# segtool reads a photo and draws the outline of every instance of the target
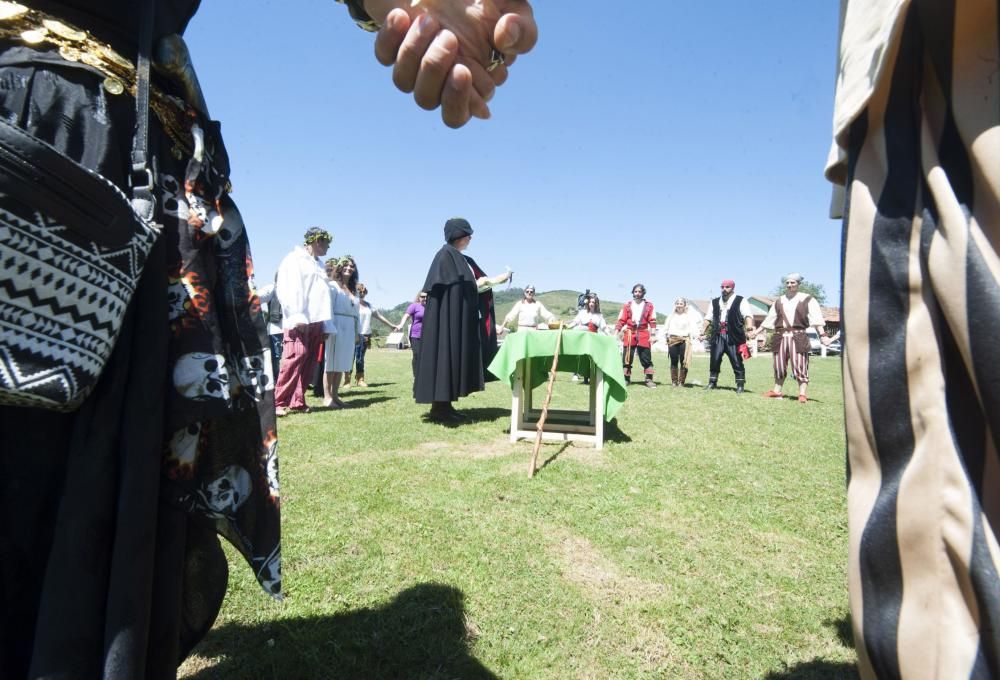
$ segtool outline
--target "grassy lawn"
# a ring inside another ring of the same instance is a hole
[[[601,452],[582,444],[545,443],[535,479],[526,478],[532,442],[508,443],[510,389],[500,382],[456,404],[475,421],[455,429],[425,422],[411,398],[410,353],[381,349],[368,353],[368,389],[353,389],[343,395],[353,408],[333,412],[320,409],[280,420],[285,602],[273,603],[259,589],[246,565],[230,550],[230,589],[215,628],[180,670],[187,678],[855,678],[847,604],[844,434],[839,358],[813,358],[810,403],[764,400],[759,394],[771,387],[770,354],[748,361],[748,394],[735,395],[731,370],[724,364],[719,391],[670,388],[667,356],[654,353],[659,390],[633,385]],[[556,388],[556,405],[584,404],[585,388],[561,373]],[[689,380],[707,381],[708,358],[696,355]]]

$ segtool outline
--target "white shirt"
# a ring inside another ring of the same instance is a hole
[[[547,310],[541,302],[533,302],[529,303],[522,300],[516,303],[504,318],[503,326],[516,317],[518,327],[530,326],[533,327],[538,326],[541,318],[547,321],[551,321],[555,319],[554,315]]]
[[[282,329],[288,330],[300,325],[328,321],[331,317],[331,299],[326,274],[319,258],[313,257],[305,247],[300,245],[295,247],[282,261],[278,268],[277,283],[278,296],[282,306]]]
[[[737,296],[734,292],[727,301],[722,296],[718,297],[720,309],[720,323],[726,323],[728,312]],[[745,319],[753,316],[752,308],[745,297],[741,301],[739,309],[741,319]],[[715,311],[710,308],[710,312]]]
[[[693,338],[697,337],[700,332],[700,327],[693,314],[689,310],[682,313],[678,313],[674,312],[667,316],[665,327],[665,335],[668,336],[672,335],[677,336]]]
[[[372,309],[368,304],[359,303],[358,310],[360,325],[360,335],[371,335]]]
[[[825,173],[826,177],[836,185],[831,206],[831,217],[841,217],[844,199],[842,185],[846,182],[848,132],[851,124],[867,106],[876,89],[887,87],[887,80],[892,76],[887,67],[895,53],[894,47],[902,34],[907,12],[911,4],[910,0],[841,0],[841,24],[833,125],[834,140],[829,153]]]
[[[266,306],[264,313],[266,318],[268,318],[268,322],[267,326],[269,335],[280,335],[283,331],[280,325],[271,323],[269,319],[269,310],[274,298],[275,284],[272,282],[257,291],[261,304]]]
[[[589,330],[588,325],[592,323],[596,326],[598,332],[613,335],[614,331],[612,327],[608,325],[604,317],[599,313],[591,313],[584,309],[578,311],[577,315],[567,325],[568,328],[580,327],[585,330]]]
[[[816,326],[823,327],[825,323],[820,306],[816,299],[801,292],[789,299],[786,294],[780,298],[784,316],[784,327],[791,327],[795,317],[799,304],[810,298],[807,307],[807,322],[809,326]],[[777,321],[777,301],[771,307],[761,326],[768,329],[774,329]]]

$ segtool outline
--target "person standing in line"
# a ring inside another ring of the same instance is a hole
[[[395,325],[378,310],[372,307],[366,300],[367,288],[363,283],[357,283],[357,289],[359,324],[359,340],[355,348],[355,365],[356,387],[369,387],[365,381],[365,361],[366,351],[370,348],[371,340],[371,324],[374,317],[390,328],[395,328]],[[345,389],[349,387],[351,380],[351,373],[349,370],[345,376],[343,385]]]
[[[515,303],[503,320],[501,326],[506,326],[516,319],[517,323],[516,331],[529,330],[537,330],[542,321],[547,322],[553,321],[556,317],[539,301],[535,297],[535,288],[532,284],[524,288],[522,300]]]
[[[331,319],[327,327],[328,334],[324,353],[325,359],[323,383],[324,387],[324,407],[338,410],[346,405],[339,397],[339,390],[342,378],[350,371],[359,337],[359,319],[357,289],[358,274],[355,262],[349,254],[338,259],[332,257],[326,264],[331,302]]]
[[[273,375],[276,379],[280,371],[280,362],[282,354],[283,338],[281,305],[277,295],[277,274],[275,280],[258,291],[258,296],[262,305],[267,305],[267,330],[271,348],[271,358]]]
[[[328,251],[332,238],[329,232],[319,227],[311,227],[305,232],[303,245],[297,246],[281,262],[278,269],[276,287],[281,291],[282,325],[284,332],[282,361],[275,393],[276,416],[283,416],[292,411],[309,412],[305,400],[305,391],[316,364],[319,348],[323,341],[326,323],[331,319],[331,302],[329,288],[320,258]]]
[[[589,332],[610,335],[615,335],[612,327],[608,325],[601,312],[599,298],[596,293],[590,293],[588,288],[587,296],[583,307],[572,320],[567,323],[565,327],[569,329],[576,328]],[[582,369],[588,371],[582,377],[583,384],[589,384],[591,371],[587,369]],[[574,379],[579,379],[579,374],[574,373]]]
[[[721,295],[712,300],[712,317],[706,317],[699,340],[703,340],[711,327],[710,344],[710,372],[709,381],[704,389],[716,389],[723,355],[727,356],[734,372],[737,393],[742,394],[745,389],[745,379],[744,354],[749,355],[746,347],[747,333],[753,331],[752,309],[746,299],[734,293],[735,281],[726,278],[721,285]]]
[[[624,304],[617,321],[615,331],[620,333],[624,328],[623,341],[623,366],[626,385],[630,384],[634,358],[637,354],[643,368],[645,387],[656,388],[653,378],[653,364],[651,356],[651,332],[655,332],[657,324],[653,304],[645,299],[646,289],[642,283],[636,283],[632,290],[633,300]]]
[[[666,317],[665,326],[671,370],[671,386],[676,387],[684,387],[689,368],[692,349],[692,342],[696,339],[698,334],[697,321],[690,311],[684,298],[676,298],[674,305],[674,310]]]
[[[466,419],[451,404],[457,399],[485,388],[485,368],[497,352],[497,333],[491,288],[510,279],[511,271],[489,278],[473,259],[462,252],[468,248],[474,230],[465,218],[450,218],[444,226],[445,244],[434,257],[423,287],[428,294],[422,331],[422,345],[414,391],[416,403],[431,403],[429,418],[437,422],[456,423]]]
[[[422,330],[426,301],[428,297],[426,291],[420,291],[405,311],[404,315],[399,324],[394,326],[394,330],[399,331],[405,326],[408,320],[410,320],[409,338],[411,350],[411,368],[415,385],[418,364],[420,359]]]
[[[764,394],[765,398],[783,398],[782,387],[787,375],[788,363],[791,363],[793,376],[798,383],[798,401],[805,404],[808,400],[807,393],[809,377],[810,342],[805,330],[811,326],[818,332],[821,342],[826,346],[830,341],[825,330],[825,323],[819,303],[813,296],[800,292],[799,286],[804,277],[797,273],[790,273],[785,278],[786,293],[774,302],[760,327],[750,335],[754,338],[765,329],[774,330],[772,345],[775,387]]]

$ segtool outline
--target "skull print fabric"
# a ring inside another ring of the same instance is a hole
[[[277,450],[273,404],[274,379],[269,346],[253,278],[253,269],[244,222],[226,193],[210,200],[186,190],[175,176],[165,175],[162,180],[162,207],[165,221],[172,219],[177,229],[167,232],[166,238],[174,238],[175,261],[168,262],[167,295],[171,372],[167,419],[169,435],[164,457],[164,472],[169,482],[165,497],[182,509],[212,519],[218,532],[239,548],[267,592],[280,598],[279,497]],[[203,220],[199,212],[207,204],[213,205],[213,219]]]

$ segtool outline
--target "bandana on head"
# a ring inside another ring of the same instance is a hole
[[[730,279],[727,279],[722,281],[721,285],[726,287],[735,288],[735,284],[734,280]]]
[[[311,227],[305,232],[304,239],[304,244],[307,245],[311,244],[319,240],[325,240],[328,242],[332,242],[332,237],[329,232],[319,227]]]

